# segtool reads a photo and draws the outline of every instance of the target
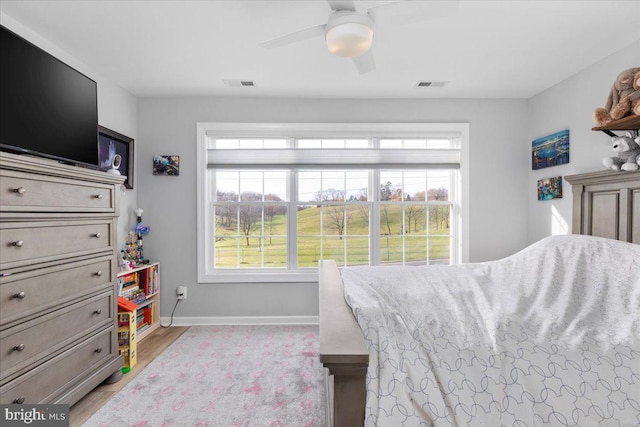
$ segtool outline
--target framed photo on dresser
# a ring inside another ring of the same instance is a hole
[[[98,126],[98,142],[99,164],[101,170],[106,171],[114,169],[113,164],[114,158],[116,154],[121,156],[121,163],[114,168],[122,175],[126,175],[126,179],[124,183],[125,187],[129,189],[133,189],[134,177],[134,140],[131,138],[109,129],[102,126]]]

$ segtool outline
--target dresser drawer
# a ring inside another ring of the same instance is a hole
[[[1,170],[0,175],[0,203],[3,211],[52,212],[114,212],[115,196],[111,185],[87,182],[43,175],[27,174],[22,172]]]
[[[47,310],[53,310],[59,305],[75,301],[87,294],[94,293],[114,285],[111,279],[115,268],[112,256],[104,256],[98,258],[58,265],[22,273],[13,274],[5,277],[0,277],[0,303],[3,307],[0,311],[0,329],[11,322],[28,320],[32,316]]]
[[[88,372],[98,369],[102,365],[117,357],[117,348],[114,348],[114,330],[111,328],[79,344],[23,375],[8,383],[0,388],[0,404],[23,403],[29,403],[33,404],[49,402],[86,376]]]
[[[106,251],[112,252],[114,248],[113,234],[113,222],[101,220],[87,220],[85,221],[73,221],[27,222],[14,223],[6,222],[0,223],[0,268],[4,269],[42,262]]]
[[[4,379],[8,376],[39,361],[47,356],[71,344],[76,340],[85,336],[93,330],[110,323],[115,324],[114,311],[115,304],[114,297],[114,291],[84,300],[72,305],[0,332],[0,357],[2,361],[2,369],[0,375],[0,379]]]

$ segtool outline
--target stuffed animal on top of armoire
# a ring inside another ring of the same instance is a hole
[[[613,84],[606,101],[604,108],[596,108],[593,115],[596,126],[605,126],[612,121],[620,119],[631,114],[640,114],[640,67],[634,67],[626,70],[619,74]]]

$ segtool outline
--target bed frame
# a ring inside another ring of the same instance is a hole
[[[369,360],[368,350],[360,328],[350,308],[344,300],[343,283],[335,261],[331,260],[319,261],[319,310],[320,360],[325,368],[327,389],[327,425],[331,427],[349,427],[360,426],[364,424],[366,394],[366,376]]]
[[[565,179],[572,184],[573,201],[572,233],[577,234],[583,234],[609,238],[633,243],[640,244],[640,171],[630,172],[617,172],[607,170],[602,171],[566,176]]]
[[[319,313],[320,335],[320,360],[326,369],[327,377],[327,425],[333,427],[350,427],[364,425],[366,393],[366,374],[369,358],[364,338],[351,309],[344,300],[343,285],[336,262],[329,260],[319,262]],[[617,239],[640,244],[640,172],[622,172],[603,171],[564,177],[573,185],[573,234],[586,234]]]

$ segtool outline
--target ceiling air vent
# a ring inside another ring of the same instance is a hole
[[[445,86],[448,82],[444,81],[418,81],[415,86],[416,87],[420,88],[425,87],[441,87]]]
[[[223,80],[223,81],[227,86],[234,87],[252,87],[256,86],[255,82],[250,80]]]

